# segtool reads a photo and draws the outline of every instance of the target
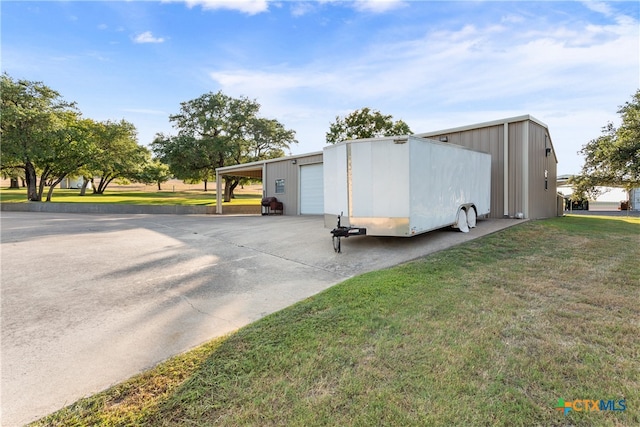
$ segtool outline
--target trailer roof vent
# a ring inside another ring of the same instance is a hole
[[[393,140],[395,144],[404,144],[408,142],[408,138],[406,137],[400,137],[402,138],[397,138]]]

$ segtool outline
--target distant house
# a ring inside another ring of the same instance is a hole
[[[60,183],[60,188],[63,189],[81,189],[84,183],[84,179],[81,177],[73,178],[65,177]]]
[[[640,210],[640,188],[633,189],[629,192],[622,188],[618,187],[596,187],[600,194],[594,199],[588,199],[584,201],[575,202],[573,206],[569,206],[568,200],[573,193],[573,189],[571,185],[567,184],[570,175],[562,175],[558,177],[557,187],[557,191],[563,195],[567,201],[565,205],[567,210],[572,209],[583,209],[591,211],[607,211],[626,210],[628,205],[630,210]]]

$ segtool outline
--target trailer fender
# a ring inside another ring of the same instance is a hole
[[[475,228],[477,223],[477,211],[475,205],[470,205],[466,211],[467,215],[467,223],[469,228]]]
[[[467,215],[466,211],[464,207],[460,207],[458,210],[456,217],[456,221],[453,226],[454,228],[458,228],[460,231],[465,233],[469,232],[469,229],[467,221]]]
[[[471,228],[475,228],[477,223],[477,211],[475,206],[473,203],[470,203],[459,206],[458,209],[455,222],[452,226],[456,228],[465,233],[469,232]]]

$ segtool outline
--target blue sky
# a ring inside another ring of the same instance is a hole
[[[158,132],[175,133],[167,117],[180,111],[180,103],[217,90],[234,97],[245,96],[260,102],[262,116],[276,119],[295,132],[299,143],[291,148],[292,155],[321,150],[330,122],[364,106],[405,121],[417,133],[529,114],[547,124],[559,158],[558,174],[579,172],[582,160],[576,152],[588,141],[599,136],[606,122],[620,123],[616,111],[640,88],[640,3],[633,1],[616,2],[396,1],[185,1],[1,1],[1,70],[18,79],[41,81],[78,105],[84,116],[97,120],[128,120],[137,126],[140,144],[149,144]]]

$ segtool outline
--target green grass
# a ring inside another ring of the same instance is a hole
[[[52,198],[52,203],[99,203],[145,205],[161,205],[216,206],[216,191],[210,191],[160,191],[151,192],[141,191],[108,191],[104,194],[92,194],[90,189],[85,196],[79,196],[79,191],[74,189],[55,189]],[[0,192],[0,202],[5,203],[26,203],[26,189],[9,189],[3,188]],[[236,194],[236,198],[225,204],[242,205],[259,205],[261,200],[261,194]]]
[[[640,218],[565,217],[542,221],[531,221],[407,264],[355,277],[326,291],[167,362],[146,373],[55,413],[34,425],[200,425],[307,426],[311,425],[494,426],[566,425],[579,426],[640,426]],[[626,412],[571,412],[566,416],[554,409],[558,399],[626,400]]]

